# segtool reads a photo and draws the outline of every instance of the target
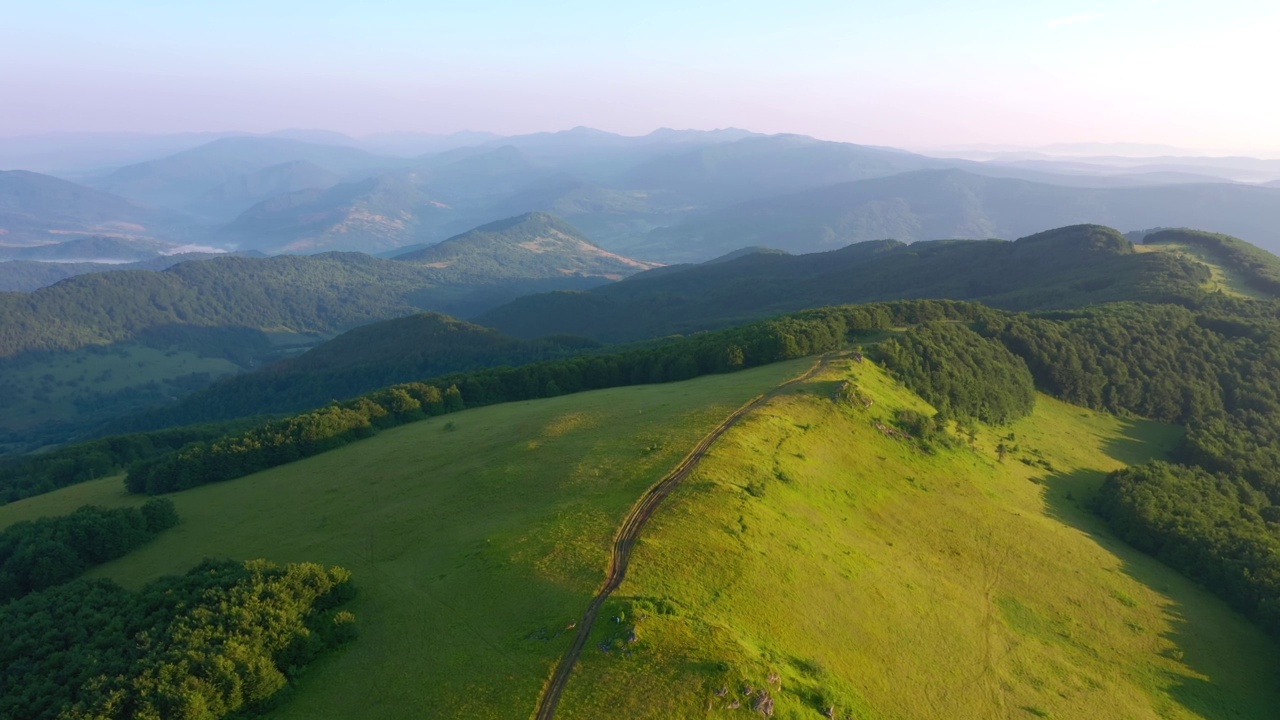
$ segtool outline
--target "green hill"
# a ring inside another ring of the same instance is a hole
[[[627,582],[605,613],[560,706],[560,718],[728,716],[747,686],[768,689],[781,717],[819,717],[831,705],[843,716],[912,718],[1016,716],[1126,718],[1268,718],[1276,703],[1277,649],[1206,592],[1118,542],[1076,505],[1109,469],[1163,455],[1178,437],[1174,428],[1102,415],[1041,398],[1033,415],[1010,427],[1019,449],[1003,463],[995,455],[996,431],[981,431],[974,446],[926,451],[877,428],[900,410],[930,410],[869,362],[844,363],[763,407],[726,435],[643,533]],[[300,679],[293,697],[270,716],[527,718],[605,570],[615,528],[632,503],[734,408],[812,365],[802,360],[681,383],[609,390],[470,410],[385,431],[374,438],[277,469],[172,495],[182,522],[149,545],[94,572],[136,588],[158,575],[183,571],[207,555],[339,563],[351,571],[361,593],[349,606],[359,619],[361,636],[339,654],[319,659]],[[0,524],[67,511],[87,502],[110,507],[140,503],[113,477],[0,507]],[[833,403],[838,384],[852,379],[872,406]]]
[[[944,298],[974,300],[1009,309],[1063,308],[1120,300],[1159,301],[1200,296],[1211,271],[1193,258],[1139,253],[1117,231],[1096,226],[1076,226],[1045,232],[1015,241],[941,241],[906,244],[894,241],[863,242],[835,251],[794,256],[756,253],[730,261],[661,269],[585,293],[558,293],[525,297],[480,315],[476,321],[523,338],[565,333],[612,341],[624,341],[699,330],[808,307],[907,298]]]
[[[488,224],[437,244],[396,256],[394,260],[436,269],[441,277],[456,282],[495,282],[513,278],[569,276],[599,276],[615,280],[657,266],[654,264],[630,259],[602,249],[565,221],[545,213],[535,212]]]
[[[0,294],[0,357],[10,357],[33,351],[70,350],[92,344],[104,344],[132,340],[146,330],[172,325],[203,327],[237,326],[259,329],[285,329],[297,332],[329,332],[369,321],[412,312],[415,307],[408,295],[430,286],[430,279],[421,269],[357,254],[333,254],[307,257],[285,256],[270,258],[223,257],[178,265],[161,272],[131,271],[82,275],[29,294]]]
[[[974,448],[928,454],[875,428],[898,408],[932,411],[866,363],[844,366],[815,382],[814,392],[781,398],[734,430],[658,514],[633,558],[633,569],[603,616],[622,621],[600,623],[556,717],[735,717],[769,697],[778,717],[898,718],[983,717],[1197,718],[1268,717],[1273,669],[1275,650],[1199,588],[1114,540],[1080,505],[1108,470],[1168,450],[1177,432],[1153,424],[1118,420],[1041,398],[1033,416],[1004,429],[981,432]],[[830,387],[849,378],[875,403],[869,408],[832,403]],[[1017,437],[1018,454],[1043,465],[999,460],[994,447],[1005,431]],[[1253,647],[1241,657],[1232,648]]]
[[[430,312],[365,325],[345,332],[293,358],[286,359],[256,371],[228,377],[169,406],[123,421],[116,428],[143,429],[206,422],[263,414],[289,412],[312,408],[395,384],[481,368],[505,365],[521,365],[578,354],[599,344],[577,338],[549,338],[532,341],[518,340],[501,332]]]
[[[648,257],[687,260],[703,260],[746,245],[767,245],[796,253],[828,250],[858,241],[891,238],[907,242],[945,238],[976,239],[991,238],[1014,239],[1048,227],[1092,223],[1127,229],[1163,226],[1206,228],[1249,239],[1262,247],[1280,249],[1280,197],[1274,189],[1234,184],[1189,184],[1146,187],[1083,188],[992,177],[951,169],[925,170],[844,183],[724,208],[651,233],[621,246],[625,252]]]
[[[544,214],[532,214],[482,227],[398,262],[356,253],[329,253],[311,256],[223,257],[179,265],[160,272],[117,272],[81,276],[29,294],[0,294],[0,359],[32,351],[62,350],[132,339],[149,329],[171,325],[206,327],[231,326],[297,332],[333,332],[371,321],[408,314],[417,309],[478,310],[486,303],[492,306],[523,293],[557,287],[579,288],[653,266],[600,250],[563,222]]]

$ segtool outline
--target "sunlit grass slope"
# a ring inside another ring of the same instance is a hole
[[[349,607],[357,614],[361,635],[351,646],[309,668],[293,697],[272,718],[527,718],[552,667],[572,637],[565,629],[578,618],[605,575],[612,533],[632,503],[734,408],[805,370],[810,359],[688,382],[603,391],[473,410],[403,426],[332,452],[249,477],[172,495],[183,522],[153,543],[99,572],[134,587],[158,575],[183,572],[206,556],[318,562],[350,568],[362,593]],[[112,505],[134,502],[117,478],[76,486],[0,508],[0,526],[37,515],[68,512],[84,502]]]
[[[1267,299],[1269,296],[1253,288],[1246,277],[1237,270],[1224,265],[1221,260],[1204,248],[1186,243],[1163,243],[1147,245],[1134,245],[1137,252],[1162,252],[1180,254],[1191,257],[1207,266],[1210,270],[1211,278],[1203,284],[1202,288],[1208,292],[1220,292],[1233,297],[1256,299]]]
[[[750,710],[766,689],[780,718],[1049,718],[1137,720],[1163,718],[1274,718],[1280,703],[1280,651],[1219,601],[1166,568],[1114,540],[1080,504],[1109,470],[1166,453],[1179,437],[1175,427],[1112,418],[1041,397],[1035,415],[1003,430],[982,429],[975,447],[928,454],[875,428],[898,408],[932,411],[869,363],[840,363],[797,394],[780,397],[727,434],[684,487],[655,515],[632,559],[629,576],[611,602],[560,705],[559,718],[759,717]],[[854,377],[875,405],[852,407],[832,402],[837,381]],[[1001,463],[994,449],[1001,441],[1011,448]]]

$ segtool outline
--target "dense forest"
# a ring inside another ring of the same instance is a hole
[[[184,576],[158,579],[134,593],[105,580],[78,580],[31,594],[0,607],[0,717],[28,720],[214,720],[266,705],[314,657],[354,636],[354,616],[336,607],[352,595],[348,571],[304,563],[278,567],[266,562],[205,561]]]
[[[106,509],[94,506],[85,506],[66,516],[42,518],[13,524],[0,532],[0,603],[71,580],[91,567],[123,556],[177,523],[178,517],[172,501],[153,497],[139,508]]]
[[[1280,506],[1247,484],[1194,467],[1157,463],[1112,473],[1095,499],[1094,506],[1121,538],[1215,591],[1234,607],[1255,619],[1267,631],[1280,638]]]
[[[173,325],[261,328],[288,328],[300,331],[329,331],[412,312],[417,308],[410,295],[431,285],[423,269],[354,253],[332,254],[311,257],[285,256],[270,258],[225,257],[180,264],[161,272],[127,271],[81,275],[31,293],[0,293],[0,357],[10,357],[33,351],[66,351],[87,345],[119,342],[133,339],[146,330]]]

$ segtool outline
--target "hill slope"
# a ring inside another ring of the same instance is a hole
[[[1242,240],[1225,235],[1185,229],[1175,229],[1155,232],[1145,236],[1142,243],[1149,248],[1176,248],[1190,252],[1203,261],[1213,263],[1220,276],[1214,279],[1226,284],[1226,290],[1240,294],[1273,297],[1280,295],[1280,257],[1252,245]]]
[[[994,432],[982,432],[977,449],[938,450],[931,455],[875,429],[899,408],[932,411],[867,362],[829,373],[810,393],[781,398],[728,434],[689,481],[670,498],[637,548],[630,574],[603,616],[623,619],[605,623],[594,635],[557,718],[735,717],[768,694],[778,716],[862,718],[1012,717],[1172,718],[1267,717],[1269,699],[1254,693],[1269,682],[1231,649],[1234,642],[1251,643],[1258,660],[1275,651],[1204,591],[1111,538],[1080,505],[1108,470],[1168,448],[1177,435],[1152,424],[1123,422],[1041,398],[1034,416],[1011,427],[1023,457],[1046,464],[997,461]],[[875,404],[868,408],[832,403],[832,382],[852,377]]]
[[[627,252],[655,257],[679,257],[690,260],[708,259],[745,245],[765,245],[795,252],[826,250],[859,241],[889,238],[907,241],[949,238],[1017,238],[1047,227],[1086,223],[1102,224],[1126,230],[1153,227],[1187,227],[1211,229],[1247,239],[1265,248],[1280,250],[1280,194],[1271,189],[1245,185],[1199,184],[1120,188],[1074,188],[1019,180],[985,177],[958,170],[927,170],[842,184],[726,208],[652,233],[625,246]]]
[[[661,269],[585,293],[558,293],[522,298],[477,317],[478,322],[521,337],[569,334],[621,341],[703,329],[754,317],[831,304],[907,298],[969,299],[1012,309],[1057,308],[1120,300],[1158,300],[1199,295],[1210,270],[1193,259],[1162,254],[1140,254],[1115,230],[1094,226],[1076,226],[1040,233],[1011,243],[1003,241],[863,242],[836,251],[795,256],[756,253],[728,261]]]
[[[339,183],[343,176],[306,160],[295,160],[271,166],[236,177],[206,192],[184,209],[198,214],[225,221],[232,219],[254,205],[278,195],[312,189],[326,189]]]
[[[0,171],[0,242],[19,245],[38,244],[66,240],[68,234],[89,234],[135,236],[151,234],[163,219],[155,212],[138,207],[118,196],[49,176],[20,170]]]
[[[1104,470],[1162,453],[1176,435],[1160,425],[1119,420],[1042,399],[1034,417],[1013,428],[1024,455],[1051,463],[1054,470],[995,460],[985,432],[976,451],[961,448],[929,456],[876,430],[869,421],[899,408],[928,409],[867,362],[815,380],[800,394],[779,398],[725,437],[642,537],[624,593],[603,622],[561,706],[561,717],[733,717],[722,707],[741,696],[743,683],[770,688],[781,716],[821,717],[827,702],[847,717],[986,717],[1006,712],[1106,718],[1267,718],[1275,703],[1276,648],[1205,592],[1117,542],[1074,507],[1066,492],[1082,496]],[[349,607],[361,618],[361,637],[346,650],[312,666],[277,719],[323,715],[398,718],[408,712],[441,717],[527,718],[580,612],[603,576],[609,544],[630,504],[733,408],[809,366],[800,361],[683,383],[605,391],[472,410],[404,426],[310,460],[172,496],[183,522],[155,543],[98,571],[133,587],[211,554],[339,563],[351,569],[362,593]],[[134,504],[109,478],[0,508],[0,525],[90,503]],[[838,407],[830,400],[835,383],[851,371],[876,404],[869,410]]]

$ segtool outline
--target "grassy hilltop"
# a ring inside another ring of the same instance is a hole
[[[602,616],[622,619],[599,628],[562,703],[561,717],[735,717],[769,693],[781,717],[924,718],[950,717],[1266,718],[1275,706],[1275,651],[1257,631],[1204,591],[1165,567],[1118,542],[1081,505],[1109,470],[1162,455],[1179,437],[1175,427],[1093,413],[1041,396],[1034,414],[1008,428],[981,430],[975,447],[927,453],[874,427],[899,408],[932,411],[867,362],[836,370],[812,383],[812,392],[779,399],[732,431],[651,525],[632,561],[632,572]],[[869,409],[831,401],[837,381],[852,377],[875,403]],[[1002,463],[995,448],[1002,442],[1008,450]]]
[[[1009,717],[1265,718],[1277,704],[1275,647],[1222,603],[1165,567],[1114,540],[1079,504],[1108,470],[1163,455],[1179,436],[1175,427],[1113,418],[1041,397],[1035,414],[1004,430],[981,429],[974,446],[927,452],[874,426],[898,409],[930,409],[869,363],[838,365],[796,393],[780,397],[730,431],[643,534],[627,581],[611,601],[560,706],[559,718],[746,716],[743,685],[769,689],[780,717],[817,718],[831,706],[843,718]],[[96,571],[135,588],[157,575],[184,571],[205,556],[339,563],[352,571],[362,593],[350,606],[360,620],[362,636],[340,654],[316,662],[275,717],[407,717],[526,718],[605,571],[612,534],[633,501],[735,407],[804,370],[812,361],[800,360],[689,382],[617,389],[476,409],[403,426],[335,451],[252,476],[172,495],[183,523],[149,545]],[[72,510],[81,504],[138,504],[113,477],[0,507],[0,523]],[[872,405],[839,405],[831,398],[844,378],[854,378]],[[996,458],[996,442],[1008,446],[1004,463]]]

